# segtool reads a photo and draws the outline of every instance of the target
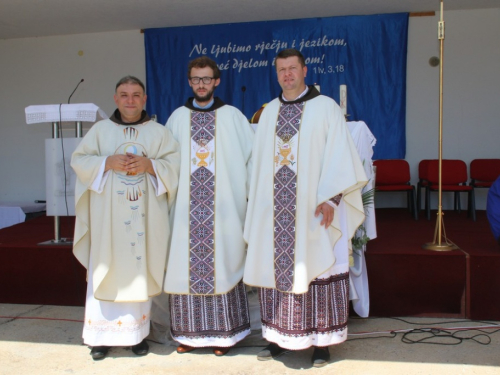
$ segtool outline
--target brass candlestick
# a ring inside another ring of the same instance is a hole
[[[424,249],[436,251],[449,251],[457,249],[459,247],[450,241],[449,241],[444,230],[444,222],[442,208],[442,166],[443,120],[443,68],[444,40],[445,38],[444,33],[445,27],[443,17],[443,0],[440,0],[441,13],[440,14],[440,20],[438,23],[438,38],[440,41],[440,79],[439,84],[440,88],[439,99],[439,147],[438,190],[438,209],[437,218],[433,242],[427,243],[423,245]],[[443,232],[444,234],[444,243],[442,242]]]

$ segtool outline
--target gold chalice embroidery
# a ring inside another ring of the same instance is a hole
[[[292,136],[288,134],[285,135],[278,139],[278,146],[279,150],[278,154],[282,156],[282,158],[283,158],[279,164],[283,166],[287,166],[291,164],[293,165],[294,156],[295,155],[291,154],[292,150],[292,141],[291,143]],[[279,156],[277,155],[275,159],[276,163],[277,165],[278,163]],[[290,160],[287,158],[290,157]]]
[[[205,160],[210,154],[210,152],[207,146],[206,147],[207,141],[202,139],[198,141],[198,145],[200,146],[196,152],[196,155],[200,160],[197,165],[199,167],[207,167],[208,165],[206,161]]]
[[[290,163],[290,162],[287,158],[291,151],[290,145],[287,142],[280,147],[280,153],[283,158],[280,164],[283,165],[289,165]]]

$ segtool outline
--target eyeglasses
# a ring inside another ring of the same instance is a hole
[[[199,84],[201,80],[204,84],[210,84],[214,77],[190,77],[190,81],[194,84]]]

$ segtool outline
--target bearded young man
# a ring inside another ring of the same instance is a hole
[[[172,236],[164,289],[169,295],[171,330],[172,336],[179,343],[177,353],[186,353],[200,347],[213,347],[217,357],[226,354],[230,348],[250,333],[250,324],[247,297],[242,280],[245,255],[245,243],[243,239],[243,229],[247,203],[248,177],[253,137],[253,131],[248,121],[240,111],[213,95],[220,82],[220,72],[215,62],[204,55],[190,62],[188,68],[188,82],[194,94],[184,105],[172,113],[166,125],[180,145],[181,159],[179,190],[172,212],[173,217]]]

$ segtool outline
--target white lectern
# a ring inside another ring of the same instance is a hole
[[[71,155],[81,140],[82,134],[82,122],[95,122],[98,113],[102,119],[108,118],[104,111],[94,104],[90,103],[83,103],[79,104],[37,105],[26,107],[25,111],[27,124],[52,122],[52,139],[45,139],[46,188],[46,198],[47,216],[54,216],[54,239],[40,244],[62,245],[72,244],[68,240],[60,238],[60,216],[75,216],[74,196],[76,177],[70,165]],[[62,121],[75,121],[75,138],[66,138],[60,139],[60,127]]]

